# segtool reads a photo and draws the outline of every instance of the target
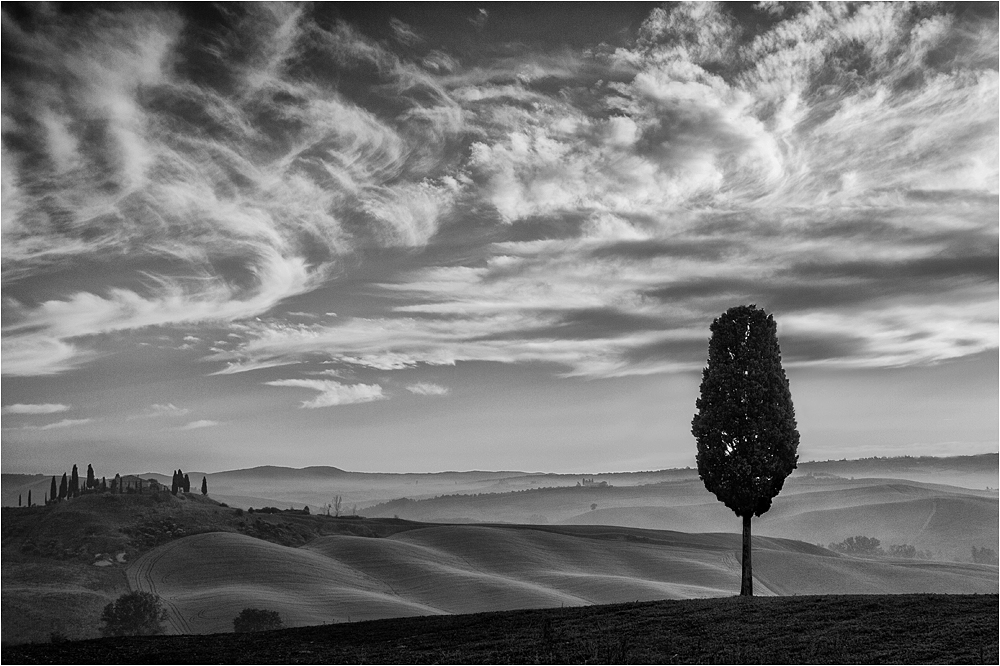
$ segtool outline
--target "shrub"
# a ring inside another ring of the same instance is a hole
[[[973,546],[972,549],[972,558],[974,563],[989,564],[998,564],[998,555],[996,551],[988,547],[984,546],[980,548]]]
[[[167,612],[162,607],[158,596],[147,592],[135,591],[121,595],[116,601],[105,606],[101,618],[105,625],[101,627],[101,633],[106,636],[132,636],[155,635],[165,633],[161,623],[167,619]]]
[[[245,608],[233,619],[234,632],[239,633],[245,633],[281,629],[283,626],[280,614],[276,611],[251,608]]]

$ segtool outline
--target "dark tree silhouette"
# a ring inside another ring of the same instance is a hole
[[[245,633],[281,629],[283,625],[280,615],[277,611],[266,610],[251,608],[245,608],[233,619],[234,632],[239,633]]]
[[[27,498],[27,505],[28,507],[32,506],[32,492],[29,488]]]
[[[78,497],[80,492],[79,479],[79,475],[77,465],[74,464],[72,470],[68,493],[68,496],[73,497]]]
[[[119,596],[115,602],[107,604],[103,610],[101,619],[104,624],[101,628],[101,633],[106,636],[136,636],[155,635],[165,633],[162,624],[167,618],[167,611],[162,608],[159,597],[148,592],[134,591]]]
[[[191,486],[189,476],[185,473],[182,480],[183,491],[186,493],[190,493],[190,488]]]
[[[116,473],[116,474],[112,483],[111,490],[112,493],[117,493],[119,494],[123,492],[122,485],[122,481],[120,473]]]
[[[68,484],[67,475],[64,471],[60,484],[58,494],[58,499],[61,501],[66,499],[68,494]]]
[[[100,486],[102,492],[107,492],[108,490],[108,486],[106,481],[106,477],[101,476],[103,477],[102,478]]]
[[[55,501],[57,497],[58,490],[57,489],[56,478],[57,477],[53,476],[51,482],[49,494],[49,498],[53,501]]]
[[[708,358],[696,406],[698,410],[692,422],[692,432],[697,441],[697,462],[699,474],[707,489],[743,520],[743,535],[741,596],[752,596],[751,518],[767,512],[773,499],[780,491],[784,480],[796,467],[799,437],[788,382],[782,367],[773,317],[751,305],[731,308],[712,323]]]
[[[18,507],[21,507],[22,505],[22,496],[23,495],[19,494],[18,501]]]
[[[207,477],[203,477],[201,488],[201,494],[203,495],[208,495]]]
[[[178,470],[175,470],[172,475],[171,492],[173,495],[177,495],[179,488]]]

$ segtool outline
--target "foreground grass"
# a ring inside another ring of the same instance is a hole
[[[108,639],[3,647],[2,663],[649,663],[998,663],[998,595],[866,595],[690,600],[395,619],[290,629],[254,634],[227,634]]]

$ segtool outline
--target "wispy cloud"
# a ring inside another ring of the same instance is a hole
[[[343,384],[339,382],[330,380],[298,379],[288,379],[266,382],[268,386],[302,388],[320,392],[316,398],[302,403],[301,407],[309,409],[368,402],[386,398],[380,385],[354,384]]]
[[[19,403],[3,406],[2,411],[3,414],[29,414],[33,415],[42,414],[49,414],[67,411],[71,409],[71,405],[49,403],[37,404],[26,404]]]
[[[170,430],[179,431],[186,431],[200,429],[222,425],[220,422],[212,420],[203,419],[190,422],[184,425],[173,428]]]
[[[781,12],[757,6],[758,21],[741,25],[722,3],[683,3],[653,10],[630,44],[556,53],[525,50],[481,54],[472,62],[429,40],[430,31],[393,19],[390,40],[376,41],[344,22],[317,20],[319,8],[253,5],[233,14],[231,28],[205,45],[189,35],[182,17],[170,11],[95,11],[82,27],[57,13],[37,13],[35,29],[4,32],[21,68],[4,81],[4,283],[44,282],[52,266],[84,256],[110,270],[129,257],[130,280],[21,295],[4,303],[3,373],[13,375],[58,374],[98,358],[96,336],[183,324],[247,322],[232,348],[215,348],[207,360],[228,364],[214,374],[226,375],[325,358],[341,367],[385,371],[469,361],[549,364],[560,374],[600,377],[691,369],[703,362],[707,324],[734,302],[755,302],[777,313],[789,363],[888,366],[932,363],[996,347],[998,96],[996,19],[900,3],[794,5]],[[318,322],[303,297],[338,284],[371,248],[429,248],[384,282],[365,286],[372,310]],[[288,379],[320,393],[310,407],[380,399],[381,386]],[[289,317],[305,324],[280,321],[273,306],[294,298]],[[488,12],[479,10],[467,30],[487,28]],[[85,132],[96,117],[107,132]]]
[[[141,415],[147,417],[157,417],[161,416],[170,417],[180,417],[188,414],[191,410],[187,408],[180,408],[171,403],[164,404],[153,404]]]
[[[406,386],[407,390],[414,394],[428,396],[441,396],[446,395],[450,392],[449,388],[435,384],[426,382],[422,382]]]
[[[96,420],[88,417],[83,419],[65,419],[55,422],[43,425],[26,425],[19,428],[22,430],[41,431],[45,431],[57,429],[71,428],[87,424]]]

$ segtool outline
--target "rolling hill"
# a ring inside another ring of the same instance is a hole
[[[1000,537],[997,492],[889,479],[848,479],[805,476],[790,479],[768,513],[753,522],[755,534],[793,539],[826,545],[859,535],[876,537],[885,544],[910,544],[941,559],[970,560],[972,547],[994,547]],[[410,520],[459,523],[496,522],[573,525],[611,525],[690,532],[735,531],[740,527],[735,515],[706,491],[700,480],[683,481],[627,487],[600,487],[588,486],[538,489],[508,493],[469,495],[449,495],[421,500],[399,499],[363,510],[364,515],[374,517],[398,517]]]
[[[289,627],[400,616],[468,613],[512,609],[728,596],[739,589],[738,534],[693,534],[623,528],[431,525],[421,526],[383,538],[336,535],[320,537],[296,549],[237,534],[211,533],[185,537],[147,552],[126,569],[131,587],[160,594],[169,609],[171,633],[211,633],[231,630],[232,618],[245,606],[278,610]],[[759,595],[915,593],[996,593],[998,582],[996,566],[935,562],[862,560],[838,555],[809,544],[780,539],[755,539],[755,575]]]

